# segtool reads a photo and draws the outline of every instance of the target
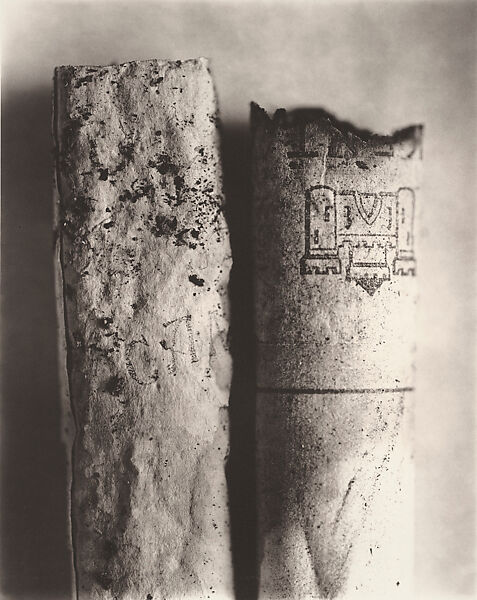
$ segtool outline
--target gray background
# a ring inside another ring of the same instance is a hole
[[[99,64],[149,58],[186,58],[203,55],[211,58],[222,113],[225,178],[235,262],[233,293],[236,368],[232,398],[232,444],[231,479],[233,538],[239,595],[245,599],[253,594],[253,423],[250,284],[248,154],[247,124],[250,99],[268,108],[320,106],[359,126],[385,133],[412,123],[425,122],[425,186],[419,233],[418,266],[421,286],[416,434],[417,487],[416,498],[416,574],[421,597],[440,598],[473,597],[475,557],[474,401],[475,365],[476,88],[476,2],[225,2],[207,2],[11,2],[4,3],[2,110],[3,133],[2,248],[3,387],[1,421],[1,587],[4,598],[69,598],[71,581],[67,531],[66,460],[61,438],[52,247],[52,142],[50,136],[51,75],[56,64]]]

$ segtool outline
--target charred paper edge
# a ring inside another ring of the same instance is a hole
[[[298,126],[302,126],[313,123],[327,124],[328,128],[346,137],[355,138],[365,144],[371,143],[376,145],[381,144],[394,144],[405,141],[413,141],[417,148],[422,148],[422,143],[424,128],[424,124],[413,124],[397,130],[390,134],[379,134],[363,128],[359,128],[350,122],[339,119],[333,114],[322,108],[297,108],[289,110],[282,108],[276,109],[271,118],[266,110],[253,100],[250,104],[250,115],[252,130],[263,128],[267,131],[292,128]]]

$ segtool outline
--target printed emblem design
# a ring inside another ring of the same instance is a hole
[[[399,188],[396,193],[383,192],[373,193],[350,191],[336,191],[329,186],[318,185],[309,189],[306,195],[305,218],[305,253],[300,262],[300,272],[304,275],[344,274],[346,280],[355,282],[371,295],[386,281],[390,280],[392,275],[414,275],[416,270],[413,243],[413,231],[415,196],[414,190],[406,187]]]

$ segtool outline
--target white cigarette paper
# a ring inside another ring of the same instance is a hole
[[[77,591],[79,599],[232,598],[232,570],[224,464],[228,451],[228,402],[231,368],[228,347],[227,287],[231,260],[228,234],[224,218],[218,146],[216,99],[206,59],[182,61],[155,60],[104,67],[59,67],[55,74],[55,131],[58,155],[57,172],[59,225],[70,397],[76,427],[72,460],[72,522]]]
[[[411,127],[387,137],[360,131],[319,111],[277,112],[272,120],[260,107],[252,105],[256,323],[258,367],[257,428],[260,599],[351,598],[409,598],[412,590],[413,550],[413,478],[411,430],[415,336],[416,268],[414,241],[421,161],[421,127]]]

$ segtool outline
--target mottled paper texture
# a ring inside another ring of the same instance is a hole
[[[421,127],[411,127],[387,137],[361,131],[319,110],[277,111],[272,120],[260,107],[252,104],[255,267],[255,304],[257,348],[257,468],[259,536],[260,598],[409,598],[412,587],[413,527],[412,409],[415,335],[416,277],[415,225],[421,162]]]
[[[224,218],[218,144],[216,99],[206,59],[181,62],[152,60],[105,67],[59,67],[55,74],[55,121],[60,249],[63,283],[69,389],[76,430],[72,450],[72,527],[77,590],[79,599],[232,598],[232,574],[225,469],[228,446],[228,401],[231,370],[228,342],[227,288],[231,259],[228,234]]]

